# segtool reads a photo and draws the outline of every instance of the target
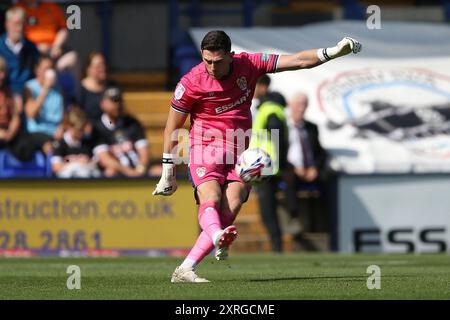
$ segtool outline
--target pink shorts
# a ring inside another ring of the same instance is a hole
[[[202,183],[213,180],[218,181],[219,185],[224,185],[228,181],[238,181],[243,182],[237,174],[235,170],[235,165],[219,164],[199,164],[189,163],[189,169],[190,177],[194,187],[198,187]]]
[[[233,160],[232,163],[226,161],[225,152],[217,155],[217,158],[222,160],[220,161],[199,161],[198,159],[194,159],[192,151],[191,153],[189,168],[189,177],[196,191],[197,187],[201,184],[205,182],[215,180],[222,186],[228,183],[233,181],[237,181],[241,182],[245,184],[249,194],[251,189],[251,185],[244,182],[242,180],[236,172],[235,167],[236,159]],[[196,199],[198,203],[198,200],[195,194]]]

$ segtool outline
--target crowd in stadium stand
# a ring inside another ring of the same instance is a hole
[[[144,130],[138,121],[125,113],[121,90],[115,84],[108,81],[106,59],[101,52],[92,52],[88,57],[81,77],[78,69],[79,61],[77,52],[65,46],[68,35],[65,15],[62,9],[55,3],[32,0],[22,0],[9,7],[4,16],[5,31],[0,40],[0,152],[6,152],[20,161],[28,162],[36,152],[42,152],[51,164],[53,175],[60,178],[121,177],[140,177],[156,170],[149,166],[148,144]]]

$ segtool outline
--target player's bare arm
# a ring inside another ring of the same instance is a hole
[[[172,139],[172,136],[175,131],[182,128],[189,114],[175,111],[173,108],[170,108],[164,132],[163,152],[168,154],[173,151],[178,142],[176,139]]]
[[[281,55],[277,67],[277,72],[280,72],[292,70],[307,69],[315,67],[332,59],[346,55],[352,52],[356,54],[361,50],[361,44],[356,40],[345,36],[335,47],[305,50],[291,55]]]
[[[175,111],[173,108],[169,108],[169,113],[164,132],[163,157],[162,161],[163,171],[160,179],[154,191],[153,190],[153,195],[158,195],[169,196],[175,192],[177,188],[176,180],[175,175],[175,165],[173,161],[174,157],[172,153],[178,142],[178,140],[173,138],[174,132],[179,129],[183,126],[187,118],[188,114]]]

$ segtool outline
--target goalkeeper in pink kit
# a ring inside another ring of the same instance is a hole
[[[250,107],[257,80],[262,74],[312,68],[332,59],[351,53],[358,53],[361,48],[360,43],[351,38],[345,37],[334,47],[306,50],[290,55],[280,55],[264,53],[249,54],[244,52],[239,54],[231,53],[231,40],[225,32],[218,30],[206,34],[201,44],[202,63],[192,68],[179,82],[175,90],[164,133],[163,173],[152,195],[170,196],[177,190],[175,175],[175,148],[177,144],[174,133],[183,126],[188,115],[191,115],[190,136],[190,158],[189,167],[190,177],[195,188],[195,198],[199,205],[198,220],[202,230],[194,246],[180,266],[173,272],[171,282],[191,282],[195,283],[210,282],[195,273],[195,269],[202,259],[214,249],[216,260],[226,259],[228,255],[228,248],[237,236],[237,231],[233,223],[243,203],[247,200],[251,187],[242,181],[235,171],[235,164],[239,153],[248,147],[248,139],[229,139],[231,132],[247,133],[251,130],[252,122]]]

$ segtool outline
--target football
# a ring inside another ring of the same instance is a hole
[[[263,150],[259,148],[252,148],[244,151],[238,158],[236,165],[236,172],[244,182],[257,182],[261,181],[269,176],[271,171],[272,161],[270,156]]]

